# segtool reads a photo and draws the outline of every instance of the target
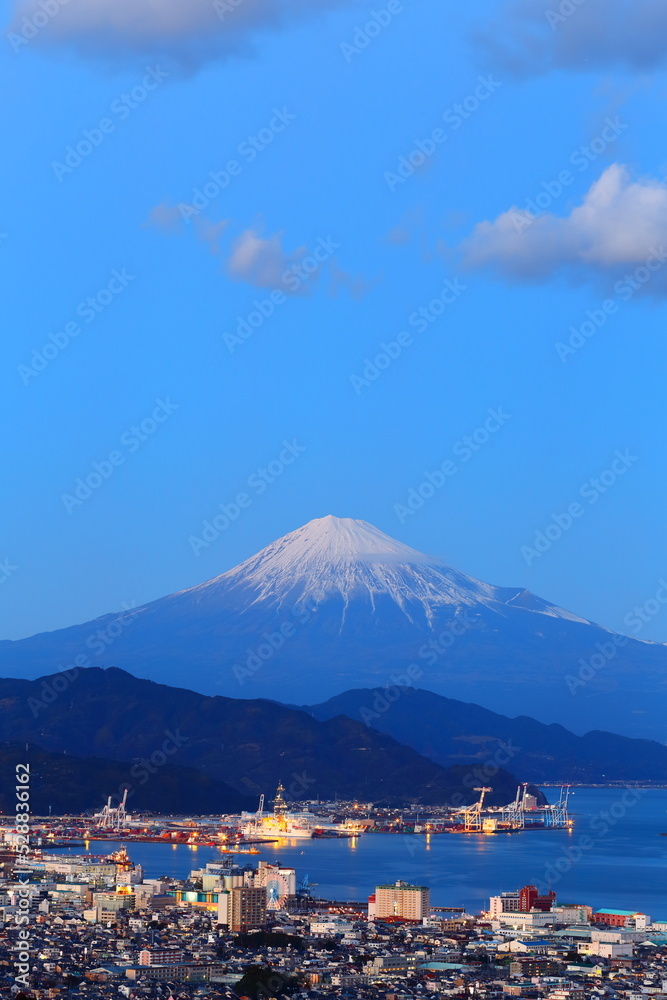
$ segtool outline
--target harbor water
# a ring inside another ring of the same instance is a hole
[[[296,868],[298,882],[308,875],[315,896],[338,900],[365,900],[377,884],[401,879],[430,887],[433,906],[464,907],[471,913],[486,908],[488,896],[533,883],[542,890],[555,889],[560,902],[584,903],[597,908],[611,907],[646,912],[655,919],[667,920],[667,835],[667,789],[574,789],[569,803],[574,824],[570,830],[541,830],[499,835],[465,834],[414,835],[368,834],[349,839],[283,840],[261,846],[261,854],[237,856],[237,864],[255,866],[260,858]],[[226,857],[215,848],[127,842],[130,859],[142,865],[147,877],[166,875],[183,879],[194,869]],[[90,854],[109,854],[121,844],[90,842]],[[80,847],[57,852],[83,853]]]

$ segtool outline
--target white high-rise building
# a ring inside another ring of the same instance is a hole
[[[395,884],[378,885],[374,896],[369,898],[369,919],[395,917],[408,920],[420,921],[430,915],[430,889],[422,886],[413,886],[399,879]]]

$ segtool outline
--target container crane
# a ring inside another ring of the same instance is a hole
[[[488,787],[484,786],[482,787],[476,787],[474,790],[481,793],[478,802],[462,810],[464,817],[464,827],[466,832],[481,831],[482,827],[481,815],[486,794],[493,790]]]

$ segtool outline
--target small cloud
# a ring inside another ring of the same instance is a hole
[[[403,214],[397,225],[396,225],[387,232],[382,240],[384,244],[395,247],[403,247],[410,246],[419,253],[423,262],[428,264],[434,260],[436,255],[444,255],[444,251],[439,240],[434,241],[431,231],[433,220],[429,216],[428,225],[425,216],[424,206],[419,206]]]
[[[212,253],[216,254],[220,252],[219,239],[229,224],[229,220],[223,220],[215,223],[210,221],[202,216],[198,216],[195,221],[195,231],[198,238],[209,245]]]
[[[297,266],[307,253],[307,248],[303,246],[290,254],[285,253],[282,248],[282,233],[278,233],[265,239],[260,233],[253,229],[247,229],[236,239],[226,266],[227,272],[231,278],[262,288],[281,289],[286,292],[291,290],[284,280],[286,272]]]
[[[329,294],[335,297],[341,288],[347,289],[352,298],[358,301],[365,297],[378,281],[370,283],[361,275],[354,276],[338,267],[334,261],[331,261],[330,268],[330,273]]]
[[[182,235],[186,232],[185,221],[190,219],[195,210],[183,203],[172,207],[166,202],[162,202],[151,210],[142,228],[154,227],[167,235]],[[219,253],[219,239],[229,223],[229,219],[218,222],[212,222],[201,215],[197,214],[194,220],[194,231],[197,238],[209,245],[213,253]]]
[[[143,226],[145,228],[156,227],[166,234],[177,235],[183,231],[183,217],[179,206],[170,206],[167,202],[162,202],[151,210]]]
[[[483,53],[485,66],[489,61],[515,76],[535,76],[554,70],[587,71],[605,69],[623,69],[633,71],[651,70],[667,64],[667,4],[662,0],[567,0],[506,0],[498,16],[484,28],[475,30],[474,40]]]
[[[361,276],[353,276],[337,268],[331,257],[339,245],[330,238],[320,238],[312,249],[302,246],[288,254],[282,247],[283,232],[266,237],[257,228],[247,228],[236,238],[224,260],[223,269],[231,279],[257,287],[281,291],[290,295],[308,294],[324,267],[329,266],[331,270],[330,294],[335,294],[340,286],[346,287],[354,298],[361,298],[371,288]],[[144,227],[154,226],[167,235],[185,235],[189,230],[201,242],[206,243],[213,254],[221,254],[220,241],[232,220],[211,221],[199,213],[188,231],[184,221],[191,216],[186,205],[171,206],[163,202],[150,211]]]
[[[398,246],[405,245],[411,242],[413,237],[424,225],[424,213],[422,207],[418,207],[403,214],[398,224],[390,229],[384,237],[384,242],[390,245]]]
[[[476,270],[486,270],[496,277],[518,283],[541,283],[561,271],[577,280],[596,279],[605,282],[622,275],[624,269],[641,267],[653,255],[660,263],[645,290],[653,294],[667,295],[667,275],[657,274],[667,260],[667,186],[660,181],[647,179],[633,181],[626,167],[614,164],[592,185],[581,204],[564,217],[546,213],[533,218],[524,210],[513,207],[493,220],[478,224],[470,237],[459,246],[465,267]]]

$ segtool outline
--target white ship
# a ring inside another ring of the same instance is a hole
[[[242,814],[241,832],[246,840],[272,840],[278,838],[301,839],[309,839],[325,831],[337,832],[339,827],[308,811],[289,812],[284,796],[284,787],[279,784],[274,802],[273,813],[264,813],[264,795],[260,799],[259,809],[256,814]]]

